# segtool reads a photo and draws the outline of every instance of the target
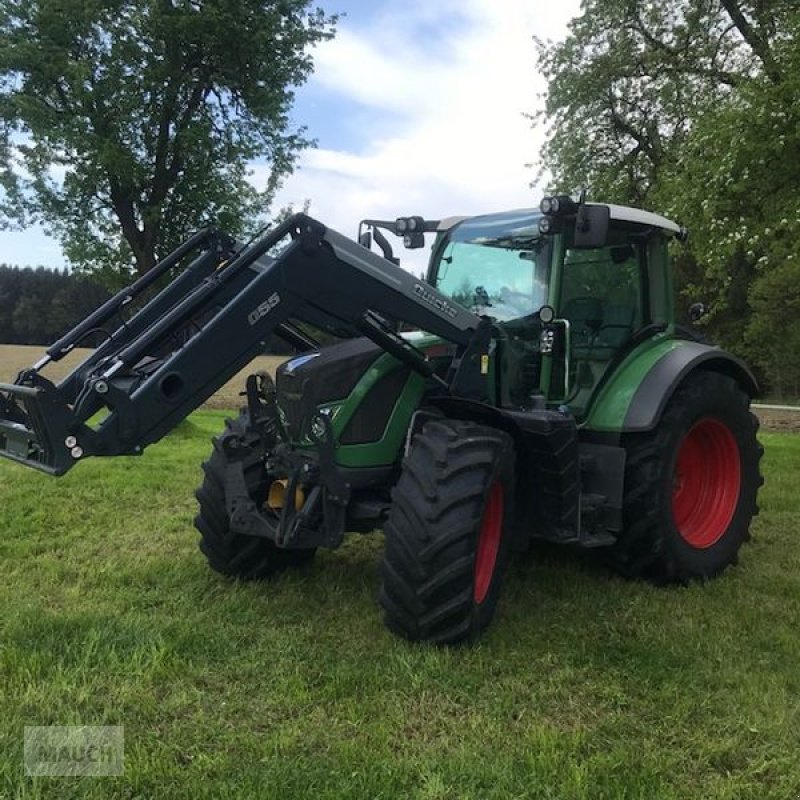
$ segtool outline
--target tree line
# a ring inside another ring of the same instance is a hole
[[[65,270],[55,270],[43,268],[22,268],[0,264],[0,343],[44,345],[50,344],[110,297],[107,290],[85,277],[73,275]]]
[[[536,121],[547,125],[548,137],[540,157],[541,170],[558,190],[588,186],[594,199],[641,206],[683,222],[691,231],[687,247],[676,250],[677,280],[682,308],[701,300],[712,308],[704,323],[711,338],[749,361],[757,370],[767,392],[800,398],[800,68],[800,8],[794,0],[585,0],[564,42],[539,42],[539,67],[548,81],[545,108]]]
[[[60,270],[0,265],[0,344],[50,345],[112,296],[108,290],[89,277]],[[276,355],[287,355],[293,352],[291,346],[277,336],[269,336],[265,352]],[[331,336],[305,326],[308,333],[323,343],[334,341]],[[87,338],[82,344],[88,347],[97,346],[106,336],[95,335]],[[111,333],[115,327],[113,323],[105,326]]]

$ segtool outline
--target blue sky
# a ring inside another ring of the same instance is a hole
[[[544,85],[536,72],[533,36],[557,39],[565,34],[567,21],[579,11],[579,0],[546,3],[527,0],[405,0],[399,3],[382,0],[321,0],[326,11],[343,13],[336,38],[315,50],[315,75],[297,94],[293,121],[306,126],[319,145],[302,156],[297,171],[286,180],[276,199],[276,208],[311,200],[311,214],[344,233],[353,236],[359,219],[370,216],[392,218],[409,213],[433,217],[470,214],[537,204],[541,192],[529,185],[535,173],[525,165],[535,160],[543,136],[523,115],[537,110]],[[0,232],[0,262],[30,265],[64,266],[60,246],[37,228],[21,232]],[[259,187],[266,181],[265,167],[254,164],[252,180]]]

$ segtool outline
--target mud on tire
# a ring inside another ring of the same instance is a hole
[[[514,453],[512,439],[503,431],[470,422],[451,420],[430,421],[414,439],[393,494],[392,508],[385,529],[385,552],[382,567],[383,582],[380,595],[387,627],[407,639],[452,644],[476,638],[489,624],[494,614],[508,557],[513,520],[514,484]]]
[[[671,398],[655,431],[628,436],[624,442],[627,452],[623,514],[625,530],[609,553],[610,564],[626,577],[646,578],[658,583],[712,578],[737,561],[740,548],[749,537],[750,520],[758,513],[757,492],[763,481],[758,467],[763,450],[757,440],[758,420],[749,410],[749,397],[732,378],[714,372],[699,372],[690,376]]]
[[[226,468],[229,462],[225,447],[226,441],[232,438],[242,439],[253,451],[244,461],[244,474],[250,496],[257,502],[262,502],[267,492],[267,477],[263,462],[263,453],[259,437],[249,431],[249,415],[244,411],[235,421],[226,420],[226,429],[223,434],[213,440],[213,450],[208,460],[203,463],[204,481],[195,494],[199,504],[199,512],[195,519],[195,526],[201,535],[199,546],[212,569],[224,575],[244,580],[255,580],[267,578],[291,567],[307,563],[314,557],[315,549],[295,550],[284,550],[262,537],[249,536],[232,532],[226,507],[224,489]]]

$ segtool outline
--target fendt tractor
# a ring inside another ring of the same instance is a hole
[[[270,375],[257,372],[246,379],[241,412],[214,441],[197,496],[200,548],[213,570],[236,579],[263,579],[310,561],[319,547],[337,548],[347,532],[384,531],[381,600],[388,628],[405,638],[447,644],[475,639],[492,621],[509,556],[535,538],[595,550],[621,574],[663,583],[711,578],[735,562],[756,510],[761,450],[749,406],[758,384],[745,364],[676,322],[669,250],[686,231],[662,216],[640,210],[560,196],[545,197],[538,209],[432,221],[417,216],[361,222],[357,242],[300,213],[243,246],[219,230],[205,228],[51,346],[40,361],[0,388],[0,453],[17,462],[59,476],[89,456],[137,455],[163,437],[264,350],[270,336],[281,337],[299,352]],[[61,359],[90,335],[104,339],[86,360],[57,385],[40,374],[48,363]],[[433,243],[425,280],[401,268],[390,246],[392,233],[413,249]]]

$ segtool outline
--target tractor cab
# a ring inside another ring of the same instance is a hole
[[[441,234],[432,252],[427,280],[441,292],[480,315],[492,318],[499,329],[503,348],[499,406],[523,408],[544,404],[568,405],[576,418],[585,418],[602,384],[636,345],[667,329],[673,321],[671,274],[668,269],[667,243],[682,230],[664,217],[630,208],[587,204],[579,206],[568,198],[546,198],[539,210],[520,210],[463,219]],[[586,221],[579,218],[582,207],[594,211]]]

